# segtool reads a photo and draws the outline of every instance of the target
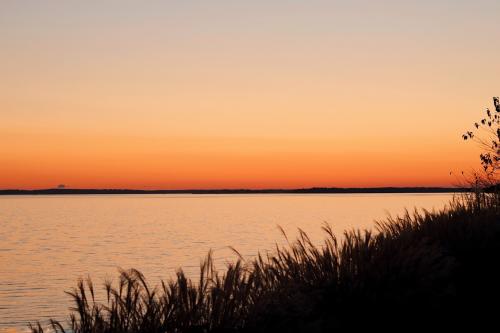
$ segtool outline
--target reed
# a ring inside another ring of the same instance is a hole
[[[97,303],[91,279],[79,281],[76,288],[68,293],[73,299],[75,305],[67,322],[50,321],[51,330],[58,332],[91,333],[158,332],[301,332],[350,331],[360,329],[411,329],[480,327],[494,321],[496,308],[488,307],[490,301],[498,302],[500,294],[497,269],[500,258],[500,208],[497,194],[484,194],[479,200],[472,196],[457,198],[445,209],[435,212],[411,212],[379,222],[375,231],[347,231],[339,240],[328,225],[323,226],[326,236],[322,246],[315,246],[302,230],[296,240],[268,255],[259,254],[254,260],[246,261],[241,257],[221,271],[215,271],[211,252],[201,264],[199,279],[192,281],[180,269],[175,277],[155,289],[149,286],[144,276],[137,270],[121,271],[118,284],[104,283],[106,301]],[[41,324],[30,325],[32,333],[45,332]]]

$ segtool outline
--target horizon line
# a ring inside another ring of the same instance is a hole
[[[19,194],[239,194],[292,193],[303,194],[312,193],[432,193],[463,192],[470,191],[470,189],[456,186],[449,187],[431,186],[381,186],[379,187],[318,187],[296,188],[263,188],[259,189],[237,188],[233,189],[229,188],[198,189],[194,188],[189,189],[138,189],[116,188],[53,188],[31,189],[0,189],[0,195]]]

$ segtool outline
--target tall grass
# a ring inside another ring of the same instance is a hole
[[[445,209],[435,212],[408,212],[402,216],[379,222],[375,231],[349,231],[338,239],[327,224],[323,227],[326,237],[322,246],[315,246],[304,232],[300,231],[299,237],[286,248],[277,248],[273,254],[260,256],[250,261],[240,259],[228,265],[224,272],[215,271],[210,252],[201,266],[199,279],[193,282],[180,269],[175,277],[156,288],[149,287],[144,276],[137,270],[122,271],[118,284],[104,283],[106,302],[95,301],[94,286],[90,280],[79,281],[76,288],[69,293],[75,304],[68,322],[51,321],[51,327],[55,332],[96,333],[141,332],[306,332],[341,331],[361,329],[413,329],[478,327],[494,321],[498,305],[488,306],[491,300],[498,304],[500,293],[498,266],[500,262],[500,212],[497,194],[484,194],[479,204],[474,197],[457,198]],[[32,333],[40,333],[44,331],[40,324],[31,326]]]

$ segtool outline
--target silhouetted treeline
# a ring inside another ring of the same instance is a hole
[[[175,190],[144,190],[122,189],[44,189],[28,190],[8,189],[0,190],[0,195],[49,195],[54,194],[58,195],[83,194],[274,194],[287,193],[291,194],[324,193],[414,193],[452,193],[469,192],[470,190],[466,188],[448,187],[385,187],[363,188],[328,188],[317,187],[313,188],[293,189],[197,189]]]

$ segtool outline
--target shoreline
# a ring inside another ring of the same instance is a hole
[[[469,192],[471,189],[451,187],[374,187],[372,188],[315,188],[293,189],[198,189],[166,190],[146,190],[124,189],[37,189],[33,190],[15,189],[6,189],[0,190],[0,195],[74,195],[91,194],[95,195],[104,194],[178,194],[277,194],[347,194],[380,193],[460,193]]]

